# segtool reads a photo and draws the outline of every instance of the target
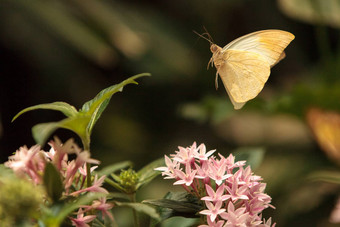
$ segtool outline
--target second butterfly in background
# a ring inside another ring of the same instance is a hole
[[[284,50],[294,38],[294,35],[288,32],[280,30],[262,30],[241,37],[231,42],[222,48],[215,44],[209,39],[210,44],[210,49],[213,55],[209,62],[216,67],[217,71],[216,76],[216,88],[218,79],[217,75],[220,75],[221,79],[235,109],[241,109],[246,102],[256,97],[263,88],[270,75],[270,68],[273,66],[285,57]]]

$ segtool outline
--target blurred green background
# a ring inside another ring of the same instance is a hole
[[[189,146],[194,141],[205,143],[208,149],[215,149],[224,155],[243,147],[262,147],[267,151],[263,164],[254,172],[262,176],[267,183],[267,191],[273,198],[273,204],[277,209],[265,212],[264,217],[271,216],[279,226],[337,226],[329,223],[328,218],[334,206],[339,188],[335,183],[306,181],[306,177],[314,171],[339,168],[325,154],[314,141],[305,119],[306,110],[311,107],[340,111],[340,0],[212,0],[163,1],[61,0],[0,0],[0,149],[2,163],[21,145],[33,146],[31,127],[37,123],[62,120],[63,116],[57,112],[41,110],[27,113],[11,124],[12,117],[25,107],[57,101],[65,101],[78,108],[85,102],[91,99],[101,90],[138,73],[149,72],[153,77],[139,79],[139,86],[131,85],[125,87],[123,92],[116,94],[94,129],[92,140],[92,155],[101,161],[103,165],[125,160],[133,161],[137,170],[155,159],[171,153],[179,146]],[[216,92],[214,82],[216,68],[206,69],[210,56],[209,43],[197,36],[193,31],[204,32],[203,26],[207,29],[216,43],[222,47],[237,37],[259,30],[272,28],[286,30],[297,36],[286,50],[286,58],[272,69],[271,75],[265,87],[258,97],[245,105],[242,110],[235,111],[221,83]],[[140,199],[161,197],[169,190],[176,189],[171,183],[158,179],[139,193]],[[64,141],[75,135],[65,130],[60,130],[55,133]],[[128,219],[123,219],[121,226],[129,226]]]

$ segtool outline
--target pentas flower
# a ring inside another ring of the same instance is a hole
[[[77,216],[77,218],[70,218],[72,223],[72,226],[81,227],[90,227],[90,225],[86,224],[92,221],[96,218],[96,215],[85,215],[84,211],[80,208],[78,211]]]
[[[224,194],[224,186],[218,187],[217,191],[215,192],[213,188],[207,184],[206,185],[206,191],[208,195],[202,198],[201,199],[201,200],[212,201],[212,202],[223,201],[227,200],[229,197],[228,195]]]
[[[253,174],[250,166],[245,167],[247,161],[239,161],[235,162],[235,157],[231,154],[226,158],[220,154],[213,156],[215,149],[207,152],[205,145],[201,144],[197,147],[195,142],[189,147],[178,147],[179,150],[169,156],[165,156],[165,162],[166,166],[154,169],[162,172],[162,176],[166,179],[175,179],[174,185],[181,185],[185,190],[201,199],[204,207],[199,213],[205,217],[206,223],[199,227],[254,227],[274,227],[275,223],[271,225],[271,217],[266,222],[262,217],[262,211],[269,207],[275,208],[270,203],[272,198],[264,192],[266,184],[261,182],[262,178]]]
[[[176,177],[180,179],[174,183],[174,185],[178,185],[185,184],[186,186],[190,186],[193,183],[195,175],[196,175],[197,170],[192,170],[189,164],[186,164],[185,173],[183,171],[176,169],[174,169],[174,173],[178,176]]]
[[[63,144],[57,137],[48,144],[52,147],[48,152],[41,150],[39,145],[32,146],[29,150],[26,146],[24,146],[18,149],[15,154],[9,157],[9,161],[4,164],[13,170],[16,175],[27,178],[33,182],[36,185],[42,184],[45,167],[48,162],[52,163],[59,172],[62,179],[64,188],[63,195],[64,197],[75,196],[90,192],[96,192],[108,194],[108,191],[104,188],[102,186],[106,176],[99,177],[95,175],[91,186],[86,187],[85,181],[88,175],[86,167],[87,164],[99,164],[100,161],[90,158],[90,151],[84,151],[76,145],[72,139],[68,140]],[[94,213],[94,211],[101,212],[103,217],[108,216],[111,220],[113,219],[112,215],[109,211],[114,205],[107,203],[105,198],[99,199],[101,200],[94,201],[91,207],[91,213]],[[77,218],[70,217],[72,224],[79,227],[82,226],[90,226],[86,223],[90,222],[97,216],[93,215],[84,215],[85,210],[79,209],[77,216]],[[98,166],[93,166],[90,169],[91,173]],[[72,155],[73,159],[71,161],[68,155]]]
[[[198,149],[193,150],[193,154],[194,158],[198,159],[199,160],[205,161],[209,159],[207,158],[212,155],[216,150],[212,150],[206,153],[206,148],[204,144],[201,144],[198,148]]]
[[[83,211],[86,212],[93,210],[97,210],[101,212],[103,218],[106,217],[110,218],[112,220],[114,219],[110,211],[113,207],[115,205],[106,202],[106,198],[104,197],[103,197],[98,200],[94,200],[92,203],[92,205],[88,205],[80,206],[86,209]]]
[[[154,170],[162,171],[162,176],[167,176],[163,179],[172,179],[176,176],[174,172],[174,169],[178,169],[178,168],[180,164],[176,160],[172,161],[170,158],[165,155],[165,164],[168,166],[164,167],[159,167]]]
[[[222,213],[221,216],[226,222],[224,226],[227,227],[242,226],[246,226],[247,220],[249,217],[249,213],[247,212],[245,207],[241,207],[235,210],[234,204],[231,202],[228,203],[228,208],[227,212]]]
[[[99,176],[95,175],[95,178],[93,183],[92,186],[85,188],[79,190],[74,192],[70,193],[70,195],[75,196],[76,196],[84,192],[95,192],[104,193],[108,194],[109,192],[105,189],[102,187],[101,187],[104,181],[106,176],[103,176],[98,179],[98,177]]]
[[[44,155],[43,151],[41,150],[39,145],[35,145],[29,149],[25,146],[19,148],[14,155],[10,156],[8,161],[4,163],[5,166],[11,168],[17,175],[21,176],[26,175],[36,184],[40,184],[42,181],[42,175],[45,168],[45,165],[47,160]]]
[[[217,201],[215,204],[211,202],[207,201],[205,201],[205,204],[208,209],[206,210],[200,211],[200,215],[201,214],[207,215],[212,222],[216,219],[218,215],[222,214],[227,209],[221,208],[223,203],[221,202],[223,201]]]

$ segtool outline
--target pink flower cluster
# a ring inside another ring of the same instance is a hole
[[[9,161],[5,162],[5,166],[11,168],[18,176],[25,177],[32,181],[36,185],[43,184],[43,176],[45,167],[48,162],[52,163],[59,172],[63,180],[64,189],[63,194],[64,197],[70,196],[75,197],[86,192],[99,192],[108,194],[108,191],[102,187],[105,177],[104,175],[98,179],[98,175],[95,175],[91,186],[86,187],[86,179],[87,175],[86,166],[87,163],[94,164],[99,164],[99,161],[90,158],[90,152],[81,150],[72,139],[63,144],[61,142],[58,138],[56,138],[48,144],[52,147],[48,152],[41,150],[40,146],[38,145],[33,146],[29,149],[25,146],[19,148],[14,155],[9,157]],[[90,215],[84,216],[87,211],[94,210],[100,211],[103,217],[107,216],[111,219],[113,219],[112,215],[109,211],[113,206],[112,204],[106,203],[106,198],[101,198],[103,199],[93,201],[92,206],[84,206],[79,209],[77,218],[70,218],[74,226],[89,226],[87,223],[93,220],[96,216]],[[69,161],[69,155],[75,156],[75,158]],[[92,166],[91,172],[98,167],[99,166]]]
[[[271,225],[271,218],[262,221],[262,211],[269,206],[275,208],[270,205],[271,197],[264,192],[266,184],[261,182],[262,178],[253,174],[249,165],[244,169],[246,161],[241,161],[235,162],[235,157],[231,154],[226,158],[219,153],[217,157],[212,155],[216,150],[212,150],[207,152],[204,143],[197,147],[195,141],[192,146],[186,148],[180,147],[176,154],[169,155],[172,157],[165,156],[166,167],[160,167],[155,169],[161,171],[165,179],[175,179],[174,185],[182,185],[186,191],[195,195],[203,201],[206,208],[199,213],[206,216],[207,225],[199,225],[203,227],[209,226],[214,227],[251,227],[255,226],[264,227],[274,227],[275,223]]]

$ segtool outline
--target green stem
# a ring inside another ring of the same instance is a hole
[[[90,187],[92,185],[91,178],[91,165],[90,163],[86,163],[86,170],[87,174],[86,179],[87,183],[87,187]],[[82,142],[84,147],[84,150],[88,150],[86,151],[90,152],[90,140],[87,136],[86,138],[82,138]]]
[[[134,226],[136,227],[140,227],[140,224],[137,211],[134,209],[132,209],[133,213],[134,221]],[[136,193],[131,193],[133,194],[129,194],[129,195],[131,202],[135,203],[136,201]]]

